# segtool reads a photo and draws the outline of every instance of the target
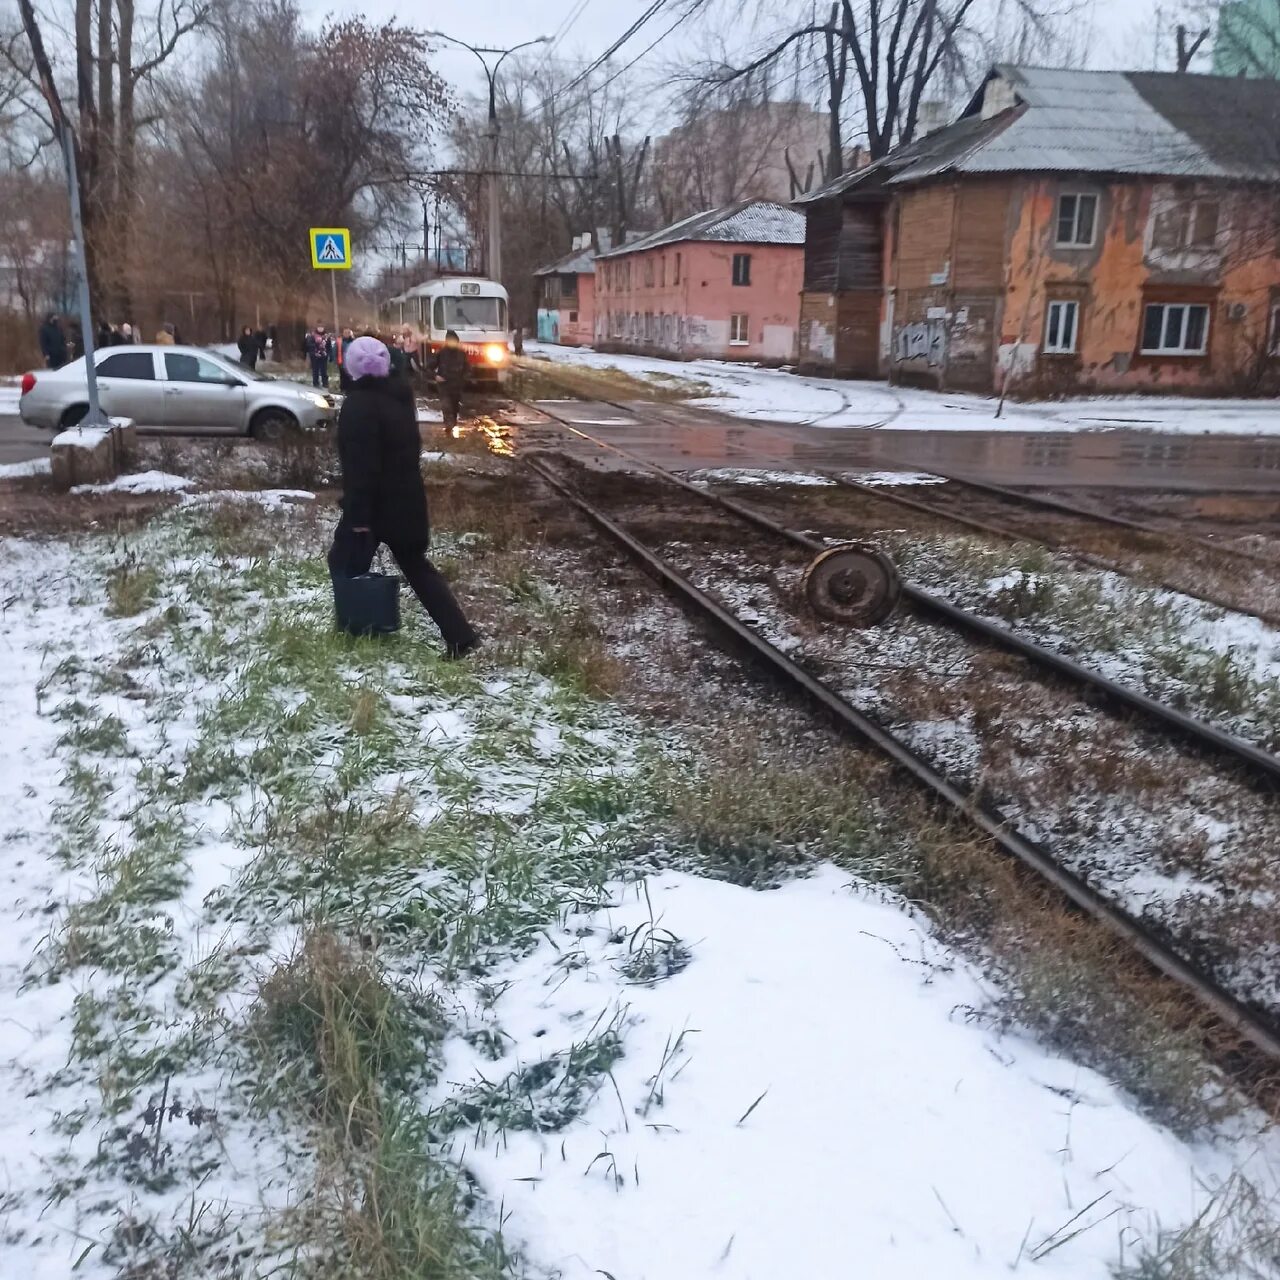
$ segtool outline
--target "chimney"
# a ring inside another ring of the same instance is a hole
[[[599,227],[595,231],[595,240],[597,251],[603,253],[608,251],[612,246],[612,237],[610,229]]]
[[[947,125],[947,106],[943,101],[935,99],[921,101],[919,105],[916,132],[916,137],[923,137]]]

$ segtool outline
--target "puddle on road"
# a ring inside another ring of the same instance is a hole
[[[825,428],[740,422],[685,404],[627,405],[635,420],[627,421],[616,406],[578,401],[569,414],[562,403],[546,407],[594,435],[672,469],[724,467],[804,471],[831,467],[870,470],[937,470],[1014,486],[1151,488],[1194,492],[1227,490],[1280,493],[1280,437],[1164,434],[1145,431],[1023,432],[1000,429],[950,431]],[[599,451],[548,424],[530,429],[511,423],[517,448],[526,432],[539,447],[563,447],[581,458],[600,458]]]

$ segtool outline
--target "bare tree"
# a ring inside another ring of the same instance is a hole
[[[391,23],[375,26],[357,18],[329,24],[315,34],[306,31],[294,0],[266,0],[256,8],[224,16],[213,29],[213,53],[203,74],[188,86],[171,86],[165,105],[164,140],[184,161],[174,177],[190,215],[191,228],[224,329],[230,325],[245,283],[257,292],[275,291],[280,309],[291,312],[302,304],[314,284],[306,240],[309,225],[351,225],[358,243],[400,220],[409,179],[426,165],[432,141],[446,117],[447,93],[431,66],[429,41],[422,34]]]
[[[850,0],[835,0],[825,13],[787,27],[768,40],[760,53],[739,65],[703,67],[699,73],[704,82],[726,84],[779,64],[798,49],[815,55],[813,65],[821,68],[824,95],[829,114],[830,140],[826,174],[831,177],[842,171],[851,115],[865,132],[869,157],[873,160],[916,137],[924,107],[933,97],[952,98],[958,85],[990,57],[993,36],[1001,18],[1002,6],[979,5],[978,0],[868,0],[862,5]],[[1018,31],[1048,32],[1048,11],[1041,0],[1009,0]]]
[[[631,80],[606,69],[579,80],[580,73],[535,60],[509,62],[499,85],[499,158],[504,226],[503,281],[511,295],[514,320],[529,325],[536,307],[532,271],[569,248],[573,235],[586,231],[606,231],[615,242],[650,221],[649,138],[627,127],[638,113]],[[484,222],[479,174],[487,167],[484,104],[473,103],[456,118],[451,138],[457,173],[441,175],[440,191],[460,214],[473,246],[482,245]]]
[[[138,115],[138,104],[188,35],[202,28],[210,14],[209,0],[157,0],[156,7],[139,13],[133,0],[73,0],[70,15],[54,14],[54,23],[70,18],[70,63],[66,76],[47,53],[40,22],[29,0],[19,0],[27,47],[8,40],[0,45],[0,57],[8,71],[39,93],[21,100],[48,136],[55,127],[52,91],[64,82],[73,89],[79,148],[78,166],[84,219],[86,262],[95,310],[106,300],[128,310],[128,273],[138,200],[137,161],[140,128],[146,123]],[[73,95],[57,92],[60,101]]]

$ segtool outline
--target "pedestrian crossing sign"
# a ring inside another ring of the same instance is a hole
[[[311,228],[309,233],[313,268],[335,270],[352,268],[351,255],[350,232],[345,228]]]

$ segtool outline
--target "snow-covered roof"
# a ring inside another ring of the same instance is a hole
[[[556,274],[590,275],[595,273],[594,261],[596,256],[594,248],[588,247],[571,251],[563,257],[548,265],[535,270],[533,274],[538,277]]]
[[[747,200],[696,214],[596,256],[600,259],[620,256],[679,242],[708,241],[751,244],[773,244],[803,246],[805,236],[805,221],[803,215],[784,205],[765,200]]]

